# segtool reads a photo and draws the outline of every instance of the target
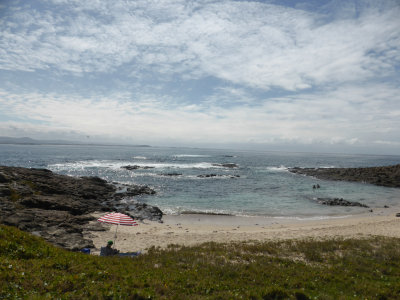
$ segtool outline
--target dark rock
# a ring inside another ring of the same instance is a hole
[[[229,168],[237,168],[238,166],[237,164],[233,163],[223,163],[221,164],[217,163],[213,163],[212,166],[222,167]]]
[[[127,195],[130,196],[142,195],[143,194],[152,195],[156,193],[153,189],[147,186],[135,186],[127,189]]]
[[[216,174],[203,174],[196,176],[200,178],[206,178],[215,177],[219,176]]]
[[[227,175],[211,174],[201,174],[196,176],[200,178],[204,178],[221,177],[238,178],[241,176],[237,175]]]
[[[389,206],[385,205],[384,204],[384,208],[389,208]]]
[[[11,195],[11,191],[10,187],[4,185],[0,185],[0,197],[9,196]]]
[[[156,167],[147,166],[131,165],[126,165],[128,166],[124,166],[120,167],[128,170],[146,169],[152,169]]]
[[[180,176],[183,174],[181,173],[163,173],[159,175],[163,176]]]
[[[148,205],[145,203],[139,203],[137,202],[130,206],[129,209],[124,212],[125,213],[135,219],[142,220],[147,219],[153,221],[161,221],[163,214],[161,210],[157,207]]]
[[[90,211],[89,207],[85,202],[73,199],[69,199],[61,195],[47,196],[38,196],[34,195],[32,196],[26,197],[20,200],[19,203],[24,206],[30,208],[39,208],[45,210],[54,210],[67,211],[74,215],[79,215],[84,214]]]
[[[299,168],[297,167],[288,169],[290,172],[315,177],[320,179],[331,180],[353,181],[366,183],[389,187],[400,187],[400,164],[392,166],[375,167],[359,168]]]
[[[319,204],[334,206],[355,206],[368,208],[370,207],[366,205],[358,202],[356,202],[345,200],[342,198],[318,198],[317,200]]]
[[[122,191],[120,191],[114,195],[114,199],[120,199],[141,195],[152,195],[157,194],[155,190],[145,185],[126,185]]]
[[[9,182],[9,180],[8,176],[4,175],[6,174],[0,173],[0,183],[5,183]]]
[[[99,185],[106,186],[108,185],[108,182],[105,180],[96,176],[91,176],[87,177],[82,177],[80,178],[85,179]]]
[[[125,197],[129,197],[144,194],[155,194],[154,190],[146,186],[126,186],[123,193],[117,192],[117,187],[98,177],[85,177],[79,178],[56,174],[47,169],[31,169],[0,166],[1,181],[0,186],[0,223],[17,227],[22,230],[34,233],[42,237],[55,245],[71,250],[77,250],[88,247],[93,247],[93,243],[85,238],[83,232],[91,229],[104,230],[101,225],[90,225],[95,218],[90,214],[96,211],[118,211],[118,202]],[[137,210],[141,219],[152,219],[161,220],[162,212],[157,208],[149,205],[141,208],[138,206]]]
[[[396,217],[400,217],[400,213],[396,213]]]

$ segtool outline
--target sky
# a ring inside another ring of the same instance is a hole
[[[295,1],[171,0],[84,0],[2,1],[0,5],[0,136],[25,137],[40,139],[63,139],[76,141],[174,146],[253,149],[257,150],[391,154],[400,154],[400,1],[322,0]]]

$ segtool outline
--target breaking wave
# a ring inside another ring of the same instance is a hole
[[[149,167],[153,169],[215,169],[222,168],[214,163],[205,162],[193,163],[160,163],[148,162],[144,163],[139,161],[122,161],[100,160],[89,160],[85,161],[80,161],[63,163],[49,164],[48,166],[51,170],[62,171],[78,170],[82,170],[90,168],[105,168],[117,170],[121,169],[123,166],[134,165],[145,168],[145,167]]]

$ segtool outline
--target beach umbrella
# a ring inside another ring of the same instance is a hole
[[[118,227],[119,225],[128,226],[138,226],[137,222],[133,220],[130,216],[120,213],[112,212],[101,217],[97,220],[100,222],[117,225],[114,237],[114,246],[115,244],[115,239],[116,241]]]

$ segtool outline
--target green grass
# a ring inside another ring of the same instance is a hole
[[[348,299],[400,299],[400,239],[377,237],[365,239],[335,240],[318,241],[314,240],[258,243],[240,243],[226,244],[208,243],[193,247],[183,247],[171,244],[167,250],[151,248],[148,253],[134,259],[128,258],[105,258],[70,252],[56,248],[36,237],[7,226],[0,226],[0,299],[149,299]]]

